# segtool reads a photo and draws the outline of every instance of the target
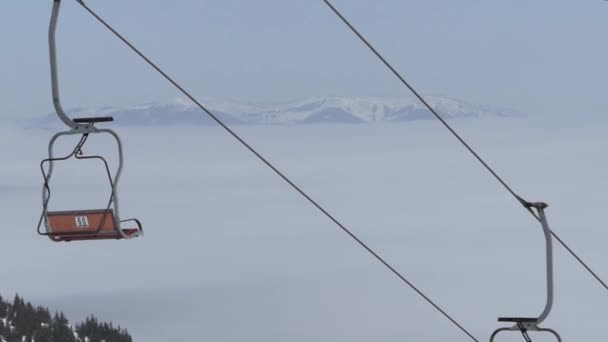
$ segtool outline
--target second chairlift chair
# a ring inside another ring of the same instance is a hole
[[[490,342],[494,342],[497,335],[502,332],[513,331],[520,331],[526,342],[532,342],[528,332],[535,331],[549,333],[556,337],[557,342],[563,342],[560,336],[554,329],[542,328],[539,326],[549,315],[552,309],[554,292],[553,267],[553,258],[552,235],[545,212],[548,205],[539,201],[538,203],[525,203],[527,208],[538,218],[541,224],[545,239],[546,255],[546,269],[547,295],[545,308],[541,314],[537,317],[532,318],[528,317],[499,317],[497,321],[501,322],[514,323],[514,326],[500,328],[494,331],[490,338]]]

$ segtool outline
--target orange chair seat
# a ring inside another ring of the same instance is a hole
[[[48,221],[49,234],[52,239],[56,241],[95,240],[122,239],[123,237],[117,230],[117,223],[112,209],[97,209],[94,210],[56,211],[47,213]],[[136,228],[121,229],[126,236],[134,236],[140,231]]]

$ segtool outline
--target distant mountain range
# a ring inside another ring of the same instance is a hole
[[[432,115],[417,99],[401,98],[397,99],[362,97],[353,98],[343,97],[320,97],[275,104],[261,104],[244,102],[208,100],[201,102],[214,114],[228,124],[261,125],[288,125],[326,123],[346,123],[351,124],[385,122],[398,122],[433,119]],[[67,111],[70,117],[113,116],[118,125],[129,126],[192,125],[211,124],[212,120],[195,105],[185,98],[171,101],[120,107],[78,108]],[[445,119],[468,118],[510,117],[523,115],[511,110],[473,104],[447,97],[427,97],[426,99]],[[58,124],[57,116],[53,113],[44,118],[30,123],[36,126],[46,126]]]

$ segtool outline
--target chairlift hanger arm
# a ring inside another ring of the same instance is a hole
[[[61,121],[69,127],[73,129],[77,127],[78,123],[74,122],[65,112],[62,106],[60,99],[58,72],[56,46],[56,31],[60,10],[61,0],[53,0],[53,5],[48,35],[49,45],[50,63],[51,77],[52,97],[53,103],[56,113]]]
[[[555,330],[544,328],[539,326],[549,315],[553,306],[554,294],[553,252],[552,240],[552,236],[545,210],[549,206],[542,202],[532,203],[528,202],[525,207],[533,212],[540,220],[545,239],[546,259],[546,280],[547,292],[546,303],[543,311],[539,316],[534,318],[524,317],[499,317],[497,321],[502,322],[516,323],[511,327],[505,327],[495,330],[490,339],[490,342],[493,342],[497,335],[503,332],[515,331],[519,331],[527,342],[532,342],[527,331],[543,332],[552,334],[556,338],[558,342],[561,342],[561,337]]]

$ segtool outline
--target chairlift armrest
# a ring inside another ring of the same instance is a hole
[[[135,222],[136,226],[137,224],[137,229],[141,232],[143,232],[143,227],[141,223],[138,219],[134,218],[130,218],[132,219],[121,220],[120,223],[131,222]]]

